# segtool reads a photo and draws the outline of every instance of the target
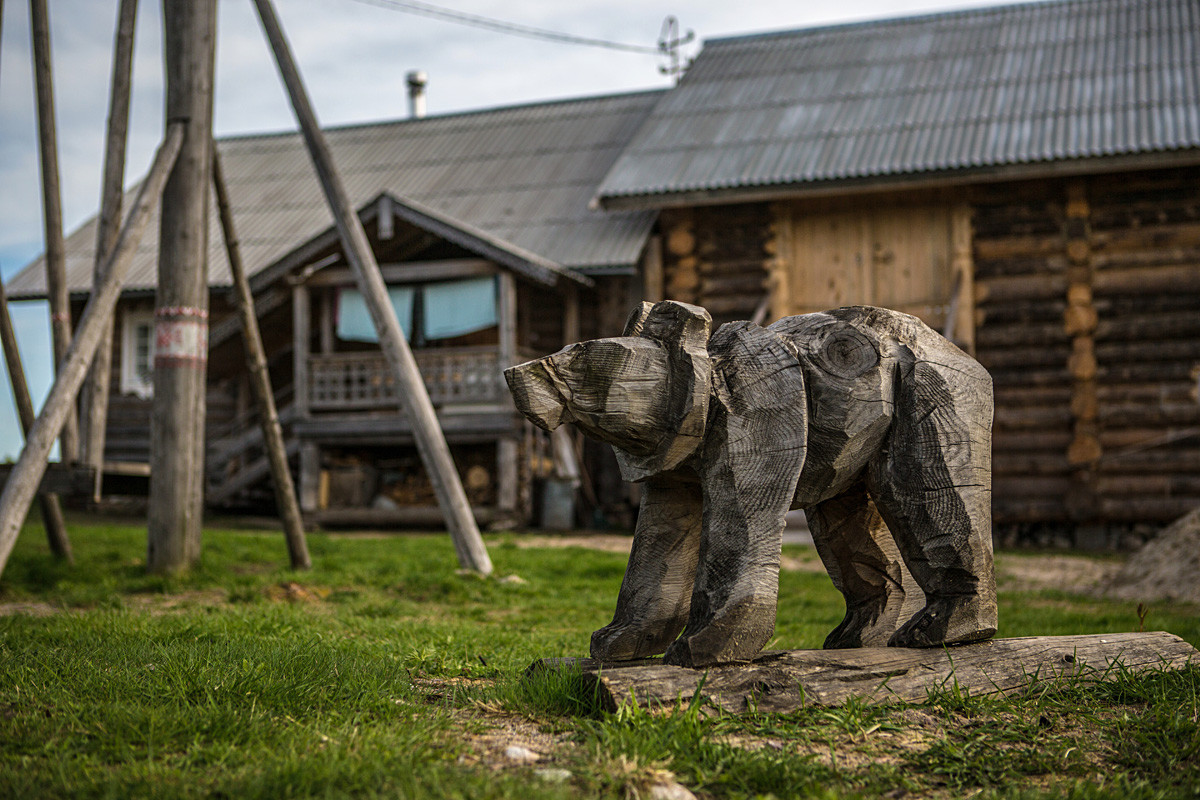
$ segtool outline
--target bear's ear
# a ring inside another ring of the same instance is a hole
[[[631,313],[627,321],[622,335],[628,337],[637,336],[641,335],[645,321],[649,316],[655,304],[644,301]]]
[[[617,450],[617,457],[626,480],[636,481],[676,468],[698,450],[704,437],[711,387],[712,366],[707,349],[712,318],[704,308],[675,301],[665,301],[655,304],[643,303],[631,316],[624,335],[647,339],[661,346],[667,353],[667,405],[659,411],[665,418],[671,420],[670,428],[674,431],[653,454],[636,456]]]
[[[711,316],[704,308],[676,301],[663,301],[647,308],[648,303],[643,303],[642,308],[631,317],[626,335],[637,335],[659,342],[672,348],[680,348],[684,350],[706,350],[712,324]],[[629,328],[635,324],[636,317],[637,333],[628,333]]]

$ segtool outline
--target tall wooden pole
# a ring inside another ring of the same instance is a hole
[[[207,257],[208,200],[211,183],[212,106],[216,27],[216,0],[163,0],[166,77],[166,120],[184,122],[185,134],[182,150],[164,189],[161,215],[155,325],[154,390],[151,420],[151,474],[148,519],[147,568],[152,572],[177,572],[195,563],[200,555],[203,506],[208,317]]]
[[[364,230],[338,174],[289,47],[270,0],[253,0],[298,120],[317,174],[325,193],[346,255],[374,322],[381,348],[396,377],[402,406],[413,427],[415,441],[430,478],[462,567],[489,575],[492,566],[420,373],[388,298],[385,284]]]
[[[108,121],[108,129],[93,277],[93,291],[98,290],[104,279],[103,266],[111,253],[120,225],[129,115],[132,60],[137,7],[137,0],[121,0],[115,41]],[[112,356],[112,329],[102,339],[84,387],[81,422],[82,460],[94,469],[93,500],[98,502],[101,494]]]
[[[44,406],[28,433],[20,456],[0,496],[0,574],[4,568],[27,512],[47,467],[47,458],[55,440],[72,412],[74,399],[80,388],[100,340],[107,332],[125,277],[153,208],[159,202],[167,175],[179,153],[183,138],[183,125],[168,124],[165,138],[157,153],[149,174],[140,189],[106,267],[106,279],[99,292],[94,292],[89,299],[63,364],[56,376]]]
[[[59,171],[49,24],[46,0],[30,0],[30,18],[39,133],[39,146],[42,188],[47,286],[51,315],[52,339],[56,365],[61,368],[71,337],[70,306],[66,279]],[[60,440],[60,459],[65,465],[74,462],[78,456],[78,424],[73,414],[63,428]]]
[[[7,298],[2,279],[0,282],[0,341],[2,345],[15,403],[23,434],[27,436],[35,420],[35,414],[9,311]],[[69,563],[73,561],[70,543],[67,534],[65,521],[57,493],[40,493],[38,497],[43,523],[47,534],[49,546],[53,554]]]
[[[242,326],[247,366],[258,409],[260,425],[273,479],[276,501],[282,518],[291,564],[294,569],[309,569],[312,565],[305,538],[301,514],[287,460],[286,448],[271,385],[267,360],[254,308],[254,302],[241,254],[230,203],[218,153],[213,147],[212,174],[221,226],[230,265]]]

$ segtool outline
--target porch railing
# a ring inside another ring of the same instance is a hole
[[[314,354],[309,360],[309,408],[315,411],[339,411],[397,407],[399,402],[392,373],[381,353]],[[502,373],[498,350],[488,347],[414,350],[414,356],[434,405],[473,404],[490,404],[507,400],[509,395]]]

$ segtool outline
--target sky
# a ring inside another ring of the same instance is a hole
[[[670,86],[670,79],[659,73],[662,57],[510,36],[395,10],[390,0],[274,0],[320,122],[329,126],[407,117],[406,72],[417,68],[428,73],[428,115],[530,102]],[[584,0],[508,0],[437,0],[441,8],[589,38],[654,47],[668,15],[676,15],[682,32],[695,31],[695,41],[683,49],[685,56],[695,56],[705,40],[746,33],[791,29],[1001,4],[994,0],[842,0],[832,3],[809,0]],[[54,0],[49,4],[64,225],[67,235],[95,213],[98,208],[112,55],[118,0]],[[3,2],[0,41],[0,276],[8,279],[43,250],[40,184],[27,3]],[[295,129],[295,121],[250,0],[218,0],[218,32],[214,126],[217,136]],[[146,171],[162,132],[163,91],[160,2],[140,0],[137,26],[126,184],[133,182]],[[44,303],[13,303],[12,311],[29,379],[39,404],[52,379]],[[18,456],[21,441],[6,376],[0,390],[0,460]]]

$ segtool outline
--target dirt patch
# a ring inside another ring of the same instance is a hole
[[[331,589],[324,587],[306,586],[293,582],[285,582],[267,587],[264,592],[269,600],[277,602],[302,603],[318,603],[328,598],[331,594]]]
[[[1111,578],[1121,567],[1120,562],[1100,560],[1083,556],[1052,554],[1001,554],[996,559],[997,579],[1001,590],[1024,591],[1047,589],[1058,589],[1074,592],[1087,592],[1095,589]],[[517,548],[566,548],[573,547],[628,554],[633,540],[629,535],[596,534],[554,536],[544,535],[524,535],[513,540]],[[810,547],[798,547],[784,553],[781,558],[780,568],[784,571],[822,573],[826,571],[815,550]],[[1193,552],[1200,555],[1200,546]]]
[[[606,534],[586,534],[556,536],[542,535],[523,535],[513,539],[514,544],[520,549],[537,548],[566,548],[575,547],[606,552],[629,554],[632,544],[632,537],[628,535]]]
[[[998,589],[1012,591],[1033,591],[1045,589],[1055,589],[1070,592],[1086,593],[1095,589],[1109,579],[1122,567],[1120,561],[1107,561],[1081,556],[1050,554],[1001,554],[996,557],[996,573]]]
[[[42,602],[9,602],[0,604],[0,617],[26,615],[24,616],[43,617],[51,616],[62,612],[66,609],[59,606],[55,606]]]
[[[455,720],[458,737],[468,745],[468,751],[460,759],[461,763],[477,764],[496,770],[525,766],[546,767],[554,763],[558,755],[572,744],[568,733],[555,732],[526,715],[509,711],[489,703],[475,702],[471,708],[450,708],[449,712]],[[413,684],[427,703],[441,703],[455,691],[489,685],[492,681],[485,679],[414,677]]]
[[[1167,601],[1200,604],[1200,582],[1196,577],[1200,572],[1200,509],[1196,509],[1165,528],[1131,557],[1102,587],[1104,594],[1117,599],[1143,601]]]
[[[221,606],[228,603],[228,595],[224,589],[207,589],[180,592],[169,594],[139,594],[122,596],[122,600],[127,607],[136,610],[145,611],[150,614],[163,614],[187,608]]]

